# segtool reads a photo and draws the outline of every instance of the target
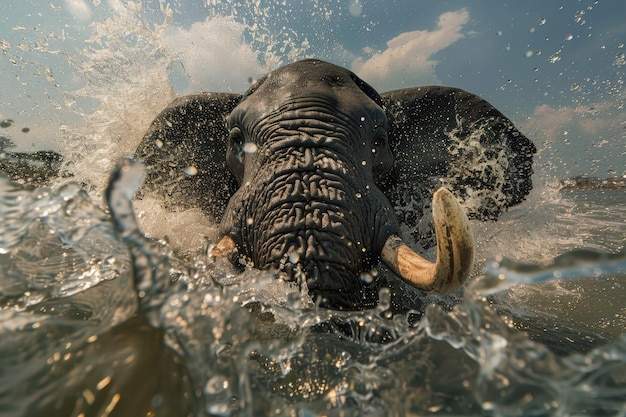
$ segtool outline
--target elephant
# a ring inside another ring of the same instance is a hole
[[[137,198],[152,192],[172,209],[198,208],[219,226],[220,239],[211,252],[213,256],[226,258],[239,268],[243,265],[276,272],[277,277],[303,285],[318,306],[353,311],[376,306],[380,288],[397,277],[423,292],[447,293],[463,285],[472,271],[474,244],[468,219],[495,220],[510,207],[523,201],[532,188],[532,158],[537,148],[502,113],[476,95],[451,87],[415,87],[381,94],[349,70],[324,61],[307,59],[280,67],[255,82],[244,94],[203,92],[178,98],[157,116],[134,153],[147,167],[146,180]],[[417,253],[436,247],[436,261],[429,261]],[[368,273],[383,268],[387,274]]]

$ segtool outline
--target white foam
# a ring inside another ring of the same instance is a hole
[[[217,243],[218,235],[218,225],[212,222],[197,208],[175,211],[168,210],[162,206],[161,201],[155,198],[146,197],[135,200],[135,211],[138,216],[140,226],[145,234],[153,238],[168,241],[173,250],[180,253],[189,253],[196,252],[204,248],[208,242]]]

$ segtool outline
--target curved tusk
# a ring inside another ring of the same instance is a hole
[[[461,286],[468,278],[472,270],[474,255],[474,243],[467,217],[456,198],[446,188],[440,188],[434,193],[432,201],[433,217],[437,242],[437,258],[435,264],[423,258],[406,245],[397,235],[391,235],[387,240],[383,248],[381,256],[382,260],[389,268],[406,282],[423,291],[441,293],[449,292]]]

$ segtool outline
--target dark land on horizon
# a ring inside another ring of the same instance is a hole
[[[584,175],[578,176],[561,181],[561,190],[599,190],[597,189],[606,190],[626,190],[626,173],[625,175],[605,178],[600,178]]]

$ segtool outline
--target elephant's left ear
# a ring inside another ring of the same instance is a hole
[[[470,218],[495,219],[508,208],[521,202],[532,188],[532,156],[537,151],[532,142],[516,129],[512,122],[496,109],[480,97],[459,89],[443,87],[417,87],[381,94],[390,123],[389,136],[390,146],[395,158],[395,166],[380,182],[379,186],[397,208],[400,219],[412,229],[429,229],[419,210],[427,207],[434,189],[444,185],[460,200]]]
[[[143,160],[147,167],[146,181],[139,193],[139,198],[143,194],[155,195],[164,202],[166,207],[173,209],[199,208],[215,222],[219,222],[229,199],[236,189],[235,177],[227,170],[225,158],[228,133],[226,118],[241,100],[241,95],[222,93],[211,93],[207,92],[182,97],[175,100],[155,118],[134,154]]]

